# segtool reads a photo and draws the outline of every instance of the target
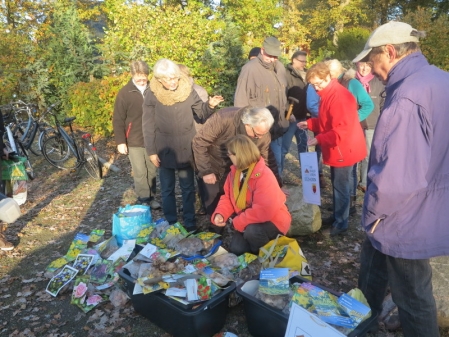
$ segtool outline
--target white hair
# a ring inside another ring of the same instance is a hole
[[[172,61],[168,59],[159,59],[154,66],[153,70],[153,74],[156,79],[160,79],[177,77],[178,79],[181,75],[181,72],[179,66],[175,63]]]
[[[274,119],[270,111],[266,108],[246,108],[242,115],[241,119],[244,124],[247,124],[251,126],[251,127],[255,127],[263,124],[268,128],[266,129],[270,129],[274,122]]]

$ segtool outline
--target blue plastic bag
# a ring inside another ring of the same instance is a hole
[[[124,240],[128,240],[137,238],[138,233],[143,229],[151,226],[152,220],[149,206],[137,205],[130,206],[129,204],[124,207],[120,207],[117,213],[113,214],[113,223],[112,234],[117,238],[117,243],[121,246]]]

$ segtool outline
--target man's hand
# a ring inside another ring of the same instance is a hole
[[[214,97],[210,97],[208,101],[209,107],[213,109],[214,108],[220,103],[224,101],[224,98],[221,96],[212,96]]]
[[[220,214],[216,214],[214,218],[214,224],[219,227],[223,227],[227,224],[226,223],[224,220],[223,216]]]
[[[122,154],[127,155],[128,153],[128,149],[126,144],[119,144],[118,146],[117,144],[117,149],[120,154]]]
[[[292,122],[296,122],[296,117],[292,114],[289,119],[289,122],[294,123]]]
[[[298,123],[297,122],[297,126],[299,129],[306,130],[308,129],[307,122],[308,121],[302,121]]]
[[[216,175],[213,173],[203,176],[203,181],[207,184],[215,184],[217,181]]]
[[[149,156],[150,160],[156,167],[160,167],[160,160],[157,154],[154,154]]]

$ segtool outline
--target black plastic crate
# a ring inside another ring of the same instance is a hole
[[[134,287],[135,281],[129,274],[126,269],[122,268],[119,272],[119,276],[126,282],[126,290],[131,299],[133,305],[136,312],[145,317],[158,326],[175,337],[210,337],[221,330],[224,325],[229,308],[228,303],[229,296],[236,288],[234,281],[228,287],[207,301],[200,303],[192,308],[186,308],[178,302],[166,296],[159,291],[148,294],[144,294],[132,295]]]
[[[243,298],[244,309],[249,332],[255,337],[284,337],[288,322],[289,315],[284,313],[280,310],[270,306],[258,299],[242,290],[242,288],[246,282],[237,287],[237,294]],[[365,335],[373,325],[377,323],[377,318],[378,314],[372,311],[371,317],[364,321],[351,332],[347,337],[361,337]],[[295,283],[310,282],[310,281],[301,277],[296,276],[290,279],[290,283]],[[337,296],[342,294],[313,282],[311,283]]]

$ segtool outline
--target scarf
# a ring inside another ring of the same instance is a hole
[[[236,170],[233,183],[233,192],[236,205],[239,210],[243,210],[246,209],[246,197],[248,186],[248,182],[256,163],[252,163],[247,169],[247,173],[241,187],[240,186],[240,177],[242,173],[242,170]]]
[[[365,76],[363,76],[357,71],[355,76],[361,83],[367,92],[370,93],[371,91],[369,83],[374,77],[374,75],[375,74],[371,73]]]
[[[150,81],[150,89],[154,94],[158,101],[164,105],[169,106],[173,105],[176,103],[183,102],[188,98],[192,91],[192,85],[188,77],[181,75],[178,85],[177,89],[173,91],[165,89],[165,88],[154,76]]]

